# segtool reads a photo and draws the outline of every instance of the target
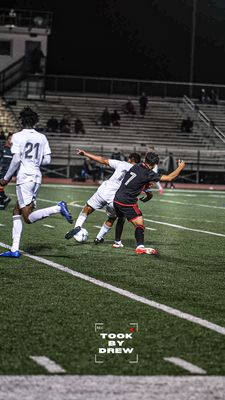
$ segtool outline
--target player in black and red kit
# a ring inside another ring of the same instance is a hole
[[[157,254],[157,250],[150,248],[144,248],[144,221],[140,210],[137,203],[139,194],[144,190],[147,195],[139,200],[145,202],[151,199],[152,193],[146,189],[146,184],[148,188],[149,183],[154,182],[164,181],[168,182],[174,180],[180,173],[184,169],[185,165],[184,161],[179,161],[176,169],[168,175],[163,175],[161,176],[153,171],[153,168],[159,163],[159,158],[157,154],[153,152],[148,152],[143,163],[134,165],[126,174],[122,182],[120,187],[116,193],[114,200],[114,207],[119,218],[125,217],[130,223],[131,221],[135,228],[135,237],[137,245],[136,250],[136,254]],[[116,238],[115,243],[119,243],[117,247],[119,247],[123,227],[121,225],[121,230],[116,228]]]

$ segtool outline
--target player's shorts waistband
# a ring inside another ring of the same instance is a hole
[[[127,207],[125,206],[129,207],[132,206],[132,207],[137,205],[137,203],[131,204],[125,204],[115,200],[113,201],[114,203]]]

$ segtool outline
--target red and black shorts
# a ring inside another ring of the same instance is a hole
[[[113,202],[117,217],[121,218],[124,217],[130,222],[140,216],[142,216],[142,213],[137,204],[125,204],[115,201]]]

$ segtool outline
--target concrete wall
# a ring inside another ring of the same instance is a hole
[[[41,42],[41,49],[44,55],[47,56],[47,45],[48,33],[43,29],[33,29],[29,32],[27,28],[17,28],[17,27],[10,29],[12,30],[0,26],[0,40],[7,40],[11,41],[11,52],[10,56],[6,55],[0,55],[0,72],[11,64],[25,55],[25,45],[27,41]]]

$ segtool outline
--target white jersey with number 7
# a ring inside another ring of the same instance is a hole
[[[12,154],[19,154],[20,158],[20,165],[17,172],[17,184],[22,184],[26,182],[32,182],[41,183],[42,175],[40,169],[44,155],[51,155],[51,152],[48,141],[45,135],[36,131],[35,129],[24,129],[12,135],[12,145],[11,150]]]

